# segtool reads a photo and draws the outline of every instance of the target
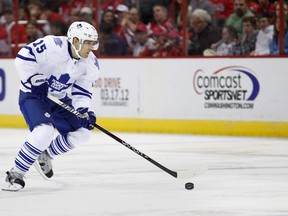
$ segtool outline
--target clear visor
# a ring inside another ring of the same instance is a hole
[[[99,46],[99,40],[96,41],[86,40],[83,42],[83,46],[86,46],[93,49],[93,50],[97,50]]]

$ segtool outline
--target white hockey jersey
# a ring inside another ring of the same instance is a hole
[[[53,36],[49,35],[39,39],[32,43],[22,48],[19,52],[15,60],[16,68],[21,80],[20,89],[24,92],[30,92],[31,86],[29,79],[36,74],[44,74],[47,78],[49,85],[48,93],[60,99],[65,97],[67,95],[72,98],[74,108],[76,109],[80,107],[90,107],[92,96],[92,85],[98,77],[100,71],[98,61],[94,54],[91,51],[87,59],[82,58],[79,60],[73,59],[69,43],[68,42],[67,37],[61,36]]]

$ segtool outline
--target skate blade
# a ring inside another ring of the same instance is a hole
[[[5,184],[3,188],[2,186],[2,191],[9,191],[16,192],[24,188],[19,184],[15,184],[17,183],[12,184],[9,182],[5,182],[6,186]]]
[[[43,172],[38,162],[39,161],[35,161],[33,165],[34,165],[34,166],[38,172],[43,178],[43,179],[48,180],[49,179]]]

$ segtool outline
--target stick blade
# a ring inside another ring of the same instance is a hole
[[[202,166],[200,166],[192,170],[182,171],[177,172],[177,179],[187,179],[195,177],[204,173],[208,170],[208,166],[204,165]]]

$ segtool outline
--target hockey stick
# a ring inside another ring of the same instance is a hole
[[[178,179],[184,179],[191,178],[200,174],[206,171],[207,170],[207,166],[199,167],[197,169],[190,171],[178,171],[178,172],[171,170],[164,166],[159,163],[140,151],[135,148],[107,130],[97,124],[92,125],[104,133],[120,143],[135,153],[139,155],[153,164],[167,173]],[[48,95],[48,98],[65,109],[74,114],[78,117],[81,118],[85,118],[85,116],[77,111],[73,108],[66,104],[62,102],[58,99],[51,95]]]

